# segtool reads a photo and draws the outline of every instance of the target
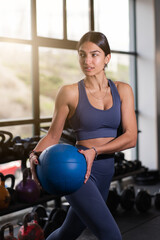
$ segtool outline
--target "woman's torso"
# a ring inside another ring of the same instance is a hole
[[[89,124],[81,129],[81,125],[78,130],[80,134],[79,138],[75,144],[81,145],[86,147],[99,146],[110,141],[116,137],[115,134],[116,128],[119,124],[121,116],[120,115],[120,97],[116,87],[116,82],[115,84],[110,80],[108,80],[108,84],[106,96],[101,99],[96,99],[89,91],[85,86],[84,82],[82,79],[78,84],[74,84],[72,91],[74,91],[73,98],[74,98],[71,104],[70,108],[70,112],[68,118],[72,126],[72,122],[75,128],[78,128],[77,121],[80,119],[81,124]],[[110,120],[109,124],[111,127],[107,125],[106,127],[107,131],[105,129],[105,123]],[[91,133],[94,128],[94,123],[96,129],[95,133]],[[104,125],[104,129],[99,129],[101,128],[100,124]],[[86,132],[89,127],[89,131],[85,133],[85,128],[86,126]],[[88,119],[88,123],[86,123],[86,119]],[[112,118],[114,123],[115,122],[113,127]],[[111,132],[108,135],[108,131]],[[77,119],[77,114],[79,115]]]

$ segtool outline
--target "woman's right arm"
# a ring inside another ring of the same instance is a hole
[[[36,154],[34,154],[34,150],[36,152],[41,152],[50,146],[58,143],[60,139],[64,126],[65,122],[70,110],[69,107],[69,103],[71,95],[69,93],[69,86],[65,86],[61,88],[56,98],[55,107],[51,125],[46,136],[42,138],[32,152],[29,157],[30,162],[30,166],[32,173],[33,178],[38,185],[39,185],[39,182],[36,175],[35,167],[38,163],[38,158]]]

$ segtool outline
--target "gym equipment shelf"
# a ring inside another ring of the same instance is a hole
[[[20,202],[11,205],[6,209],[0,210],[0,216],[6,215],[11,213],[26,209],[34,206],[37,205],[46,203],[46,202],[54,200],[55,202],[55,206],[57,207],[61,207],[61,197],[56,197],[53,195],[45,194],[47,195],[45,195],[38,200],[33,203],[29,204],[31,203],[18,203]]]
[[[141,167],[141,168],[135,171],[126,173],[122,175],[114,176],[112,181],[118,181],[124,179],[122,178],[130,177],[134,176],[138,174],[146,171],[146,168],[145,167]]]
[[[14,212],[22,210],[28,208],[32,207],[39,204],[43,204],[49,201],[54,200],[55,202],[56,207],[61,207],[61,197],[57,197],[54,195],[46,194],[39,198],[40,199],[31,204],[27,203],[18,203],[10,205],[7,209],[0,210],[0,216],[6,215]],[[145,171],[145,169],[143,166],[141,169],[131,172],[121,175],[120,175],[113,177],[112,181],[118,181],[119,185],[120,186],[123,178],[135,176],[137,174],[141,173]]]
[[[122,191],[123,187],[122,179],[123,180],[125,178],[129,177],[133,177],[137,175],[138,174],[142,173],[146,171],[146,168],[142,166],[141,168],[135,171],[126,173],[122,175],[114,176],[112,180],[112,182],[117,181],[117,183],[119,191]]]

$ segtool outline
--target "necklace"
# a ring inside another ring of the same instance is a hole
[[[106,89],[104,96],[100,98],[97,97],[91,92],[89,88],[85,85],[85,86],[88,90],[89,94],[95,98],[95,99],[99,100],[103,100],[105,98],[107,91]]]
[[[85,87],[89,90],[88,91],[90,94],[91,95],[96,99],[99,100],[103,100],[105,98],[107,91],[105,93],[103,97],[99,98],[94,95],[89,89],[88,87]]]

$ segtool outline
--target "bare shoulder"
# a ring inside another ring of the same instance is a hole
[[[133,96],[133,91],[131,86],[127,83],[122,82],[118,81],[116,81],[114,82],[116,86],[118,91],[121,98],[121,99],[125,97]]]
[[[127,91],[132,90],[131,86],[127,83],[122,82],[118,81],[116,81],[114,82],[117,88],[117,89],[123,91],[121,90]]]
[[[67,92],[71,93],[75,91],[77,88],[78,90],[78,83],[72,83],[74,84],[63,85],[60,89],[60,91],[63,91],[63,93],[69,93]]]
[[[69,102],[74,100],[77,96],[78,92],[78,83],[73,83],[75,84],[70,84],[62,86],[59,90],[57,97],[58,98],[63,99],[61,100],[65,100],[65,102]]]

